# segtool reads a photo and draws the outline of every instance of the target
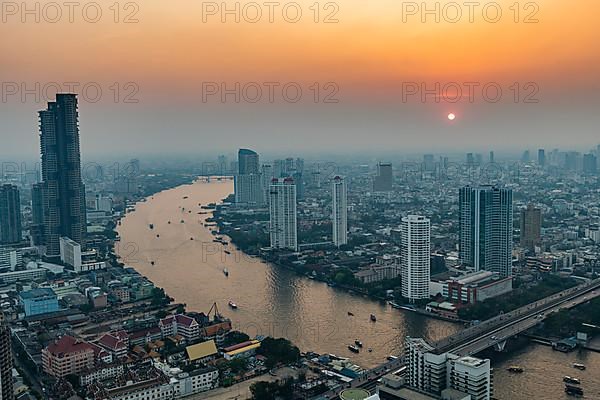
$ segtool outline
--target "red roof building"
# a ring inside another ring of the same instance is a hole
[[[55,377],[64,377],[71,374],[77,374],[89,368],[93,367],[95,359],[93,346],[86,342],[75,338],[71,336],[63,336],[47,346],[42,352],[42,363],[44,372]]]

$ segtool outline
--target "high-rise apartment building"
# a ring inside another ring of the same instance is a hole
[[[410,215],[401,219],[401,269],[402,285],[401,290],[402,296],[412,301],[423,299],[428,299],[430,296],[429,286],[430,282],[430,220],[422,216]]]
[[[491,364],[489,359],[481,359],[469,356],[461,357],[451,353],[440,353],[423,339],[407,337],[405,347],[405,357],[407,365],[407,382],[408,386],[422,392],[432,395],[436,398],[467,398],[474,400],[491,400],[493,392],[493,384]],[[456,391],[461,393],[461,397],[456,396]]]
[[[541,243],[541,227],[542,221],[541,210],[535,207],[531,204],[529,204],[526,209],[521,210],[520,240],[521,246],[530,249],[532,249]]]
[[[0,244],[11,244],[20,242],[22,238],[21,212],[20,205],[20,197],[18,188],[14,185],[8,184],[0,185]]]
[[[460,189],[459,198],[459,223],[460,227],[459,254],[461,262],[477,271],[486,270],[499,273],[503,277],[512,276],[512,237],[513,225],[512,190],[488,185],[476,187],[467,186]]]
[[[39,112],[40,126],[40,142],[42,165],[43,199],[44,205],[44,234],[47,257],[58,257],[60,253],[59,241],[61,236],[68,237],[85,247],[86,221],[85,189],[82,181],[77,98],[76,94],[56,94],[56,102],[49,102],[47,109]]]
[[[298,250],[297,233],[297,223],[296,188],[293,178],[289,177],[282,179],[273,179],[271,184],[269,193],[270,227],[270,239],[271,247],[275,249],[287,249]]]
[[[383,163],[381,162],[377,164],[377,174],[374,179],[373,184],[373,190],[376,192],[383,192],[392,191],[393,185],[393,180],[392,163]]]
[[[5,400],[10,400],[14,399],[13,381],[12,374],[13,362],[12,358],[11,337],[10,327],[4,317],[4,314],[0,310],[0,399]]]
[[[254,206],[262,206],[265,202],[263,183],[259,168],[259,157],[257,153],[248,149],[240,149],[238,153],[238,173],[234,177],[234,185],[235,203]]]
[[[339,176],[333,178],[332,187],[332,214],[333,236],[333,242],[335,246],[339,247],[346,244],[348,239],[347,233],[348,229],[347,220],[347,187],[345,179]]]

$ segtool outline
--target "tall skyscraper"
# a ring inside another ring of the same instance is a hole
[[[14,185],[9,184],[0,185],[0,244],[9,244],[21,242],[22,236],[21,214],[20,205],[20,197],[18,188]]]
[[[490,151],[489,154],[489,162],[493,164],[495,162],[495,158],[494,151]]]
[[[60,255],[59,238],[65,235],[85,248],[86,226],[85,190],[81,176],[81,166],[77,96],[73,94],[56,94],[56,102],[49,102],[47,110],[39,111],[40,127],[40,141],[42,165],[43,196],[44,202],[44,231],[46,251],[46,257],[56,257]]]
[[[297,223],[296,188],[292,177],[282,179],[273,179],[270,187],[269,198],[270,222],[270,239],[271,247],[277,249],[287,249],[298,250],[297,233]]]
[[[532,249],[541,243],[541,227],[542,221],[541,210],[535,207],[531,204],[529,204],[526,209],[521,211],[520,242],[522,247]]]
[[[392,163],[383,163],[381,162],[377,164],[377,174],[374,179],[373,186],[373,190],[376,192],[381,192],[392,191],[393,185],[393,178]]]
[[[12,359],[11,336],[10,329],[2,311],[0,311],[0,399],[5,400],[13,400],[14,396],[12,374],[12,370],[13,364]]]
[[[347,232],[348,228],[347,223],[347,186],[345,180],[339,176],[333,178],[332,187],[332,213],[333,235],[333,244],[338,247],[347,244]]]
[[[234,186],[235,202],[239,204],[261,206],[265,204],[263,185],[259,169],[259,157],[257,153],[248,149],[240,149],[238,153],[238,163],[239,173],[234,176]]]
[[[253,174],[259,174],[259,156],[255,151],[247,149],[239,149],[238,154],[238,166],[240,175]]]
[[[538,164],[543,167],[544,166],[546,165],[545,149],[538,149]]]
[[[490,186],[473,187],[467,186],[460,189],[459,199],[460,215],[459,213],[460,237],[459,252],[461,262],[477,271],[482,270],[497,272],[504,277],[512,275],[512,235],[513,227],[512,190]]]
[[[521,160],[523,163],[527,163],[530,162],[530,152],[529,150],[525,150],[522,155]]]
[[[430,293],[429,289],[430,277],[430,220],[422,216],[410,215],[401,219],[401,275],[402,285],[401,290],[402,296],[412,301],[430,298]]]

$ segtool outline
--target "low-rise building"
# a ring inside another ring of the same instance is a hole
[[[61,378],[71,374],[78,374],[93,367],[95,359],[93,347],[89,343],[75,338],[71,336],[65,335],[48,345],[42,352],[42,363],[44,372],[55,377]]]
[[[58,298],[52,289],[48,288],[39,288],[19,293],[20,301],[23,306],[26,317],[37,315],[50,313],[59,311]]]
[[[200,335],[200,327],[198,323],[195,319],[183,314],[178,314],[176,315],[172,315],[162,319],[159,322],[159,327],[161,330],[163,337],[179,335],[183,337],[188,343],[199,339]]]

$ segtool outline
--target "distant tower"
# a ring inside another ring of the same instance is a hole
[[[20,196],[17,186],[9,184],[0,185],[0,244],[8,244],[17,243],[22,240],[21,209],[20,211]]]
[[[535,207],[531,204],[529,204],[526,209],[521,211],[521,235],[520,240],[521,246],[530,249],[532,249],[541,243],[541,225],[542,221],[541,210]]]
[[[13,400],[14,398],[12,374],[12,359],[11,336],[10,328],[4,318],[4,314],[0,310],[0,399],[5,400]]]
[[[495,162],[495,158],[494,151],[490,151],[489,154],[489,162],[493,164]]]
[[[298,247],[297,236],[297,222],[296,187],[292,178],[289,177],[284,179],[273,179],[270,187],[269,198],[270,222],[270,239],[271,247],[277,249],[289,249],[297,251]]]
[[[374,179],[373,186],[373,190],[376,192],[381,192],[392,191],[393,187],[393,178],[392,163],[381,163],[381,162],[377,164],[377,174]]]
[[[44,207],[44,231],[47,257],[58,257],[60,253],[59,237],[65,236],[70,238],[84,247],[87,227],[86,215],[85,190],[81,176],[81,166],[77,96],[73,94],[56,94],[56,102],[49,102],[47,110],[39,111],[40,127],[40,137]]]
[[[546,161],[545,150],[543,149],[538,149],[538,164],[543,167],[546,165]]]
[[[347,223],[347,188],[345,180],[341,176],[337,176],[333,179],[332,186],[332,213],[333,235],[333,239],[334,245],[338,247],[347,244],[347,232],[348,228]]]
[[[477,271],[482,270],[497,272],[504,277],[512,275],[512,235],[513,227],[512,190],[488,186],[475,187],[467,186],[460,189],[459,200],[460,235],[459,252],[461,262]]]
[[[240,175],[253,174],[259,174],[259,158],[258,154],[254,151],[247,149],[239,149],[238,154],[238,166]]]
[[[423,299],[428,299],[430,295],[429,285],[430,281],[430,220],[422,216],[410,215],[401,219],[401,266],[402,296],[413,301]]]

